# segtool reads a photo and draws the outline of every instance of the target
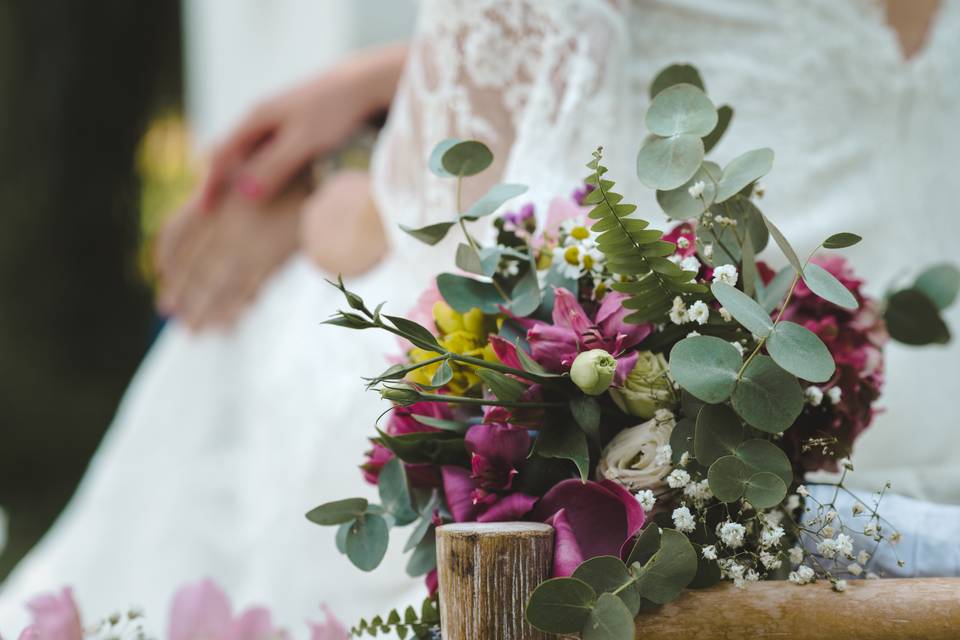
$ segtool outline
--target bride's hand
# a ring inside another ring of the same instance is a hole
[[[226,195],[220,202],[224,215],[200,215],[196,197],[183,207],[163,229],[157,242],[155,260],[159,279],[157,304],[161,312],[175,316],[194,331],[214,326],[229,326],[251,302],[263,283],[298,248],[301,210],[307,194],[306,188],[298,185],[264,204],[255,203],[232,194]]]
[[[213,152],[208,176],[203,186],[199,204],[203,210],[210,211],[219,205],[219,200],[231,184],[249,200],[267,202],[312,160],[334,150],[349,138],[367,118],[387,107],[394,93],[406,53],[404,46],[392,46],[358,54],[308,82],[264,102],[250,113]]]

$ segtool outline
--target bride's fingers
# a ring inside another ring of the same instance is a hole
[[[184,239],[201,220],[199,215],[199,193],[195,193],[163,226],[158,234],[153,249],[153,255],[154,267],[159,276],[163,277],[164,273],[171,268],[175,255]]]
[[[182,306],[184,294],[188,287],[200,277],[204,266],[203,260],[212,244],[213,234],[212,224],[203,224],[193,228],[180,244],[171,258],[171,265],[162,278],[158,302],[158,306],[162,312],[174,315],[180,315]]]
[[[210,212],[217,206],[220,195],[224,192],[229,178],[237,167],[242,164],[253,151],[275,132],[278,125],[277,115],[273,106],[268,102],[251,111],[245,119],[235,127],[228,137],[215,147],[211,155],[209,171],[202,187],[199,204],[203,211]]]
[[[237,181],[237,189],[249,199],[256,201],[268,201],[290,184],[310,160],[313,154],[310,146],[305,142],[303,137],[292,132],[288,132],[258,149],[240,171]]]

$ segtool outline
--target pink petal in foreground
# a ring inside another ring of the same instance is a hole
[[[273,627],[270,611],[262,607],[252,607],[243,612],[240,616],[231,623],[223,640],[263,640],[281,637],[281,632]]]
[[[60,594],[43,594],[32,599],[27,605],[32,617],[32,624],[21,634],[21,638],[28,638],[32,640],[83,640],[83,630],[79,612],[74,601],[72,591],[69,587],[65,587]]]
[[[552,317],[554,326],[572,329],[578,334],[584,334],[593,324],[582,307],[571,292],[558,286],[555,290],[555,299]]]
[[[175,640],[220,639],[230,630],[232,622],[231,606],[226,594],[211,580],[207,579],[197,583],[186,585],[175,594],[170,613],[168,639]]]
[[[477,509],[473,502],[473,492],[476,486],[469,470],[456,466],[448,465],[441,468],[444,490],[450,511],[456,522],[468,522],[473,520]]]
[[[477,518],[477,522],[507,522],[522,519],[533,507],[538,498],[521,493],[514,493],[502,498],[489,507],[486,511]]]
[[[552,577],[569,577],[584,559],[583,555],[572,529],[566,517],[565,511],[561,509],[547,520],[547,524],[553,525],[555,532],[554,553]]]
[[[349,637],[348,631],[334,615],[326,604],[320,605],[325,615],[325,622],[321,623],[312,622],[308,622],[310,629],[310,640],[347,640]]]

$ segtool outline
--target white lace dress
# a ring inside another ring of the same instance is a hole
[[[611,174],[656,222],[662,221],[653,197],[633,177],[634,156],[644,135],[642,120],[652,74],[670,62],[689,61],[700,67],[712,98],[737,107],[731,130],[713,154],[723,162],[752,147],[771,146],[778,154],[762,206],[801,249],[809,249],[831,232],[847,230],[867,238],[850,256],[878,294],[893,278],[933,261],[955,259],[958,240],[955,152],[960,146],[960,1],[943,0],[925,49],[905,63],[878,3],[868,0],[635,0],[429,1],[423,2],[407,73],[375,159],[379,205],[390,223],[422,224],[450,217],[451,185],[427,174],[423,162],[434,143],[449,136],[484,139],[498,155],[493,171],[468,183],[467,199],[498,178],[527,183],[539,207],[577,187],[593,147],[604,145]],[[405,578],[397,544],[376,574],[362,575],[334,550],[333,531],[305,521],[302,513],[322,501],[372,491],[362,485],[357,468],[381,403],[363,390],[358,376],[380,368],[394,344],[388,337],[318,326],[341,301],[306,262],[298,257],[276,277],[240,326],[230,334],[192,337],[176,326],[169,329],[144,363],[78,493],[53,530],[9,578],[0,596],[0,630],[11,636],[23,620],[22,603],[30,594],[72,583],[88,616],[103,615],[133,602],[144,606],[159,630],[171,592],[181,582],[210,576],[226,586],[236,603],[264,602],[293,629],[325,600],[346,620],[418,599],[420,582]],[[889,348],[886,412],[863,438],[856,453],[859,483],[869,489],[891,480],[900,493],[937,501],[960,502],[960,435],[951,399],[960,389],[955,367],[960,351],[956,343],[946,349]],[[450,268],[450,247],[427,249],[397,234],[392,255],[378,271],[350,284],[370,300],[391,300],[393,311],[402,313],[434,272]],[[944,511],[943,532],[960,528],[958,511]],[[904,506],[905,544],[910,544],[909,509]],[[953,311],[948,319],[960,329],[960,313]]]

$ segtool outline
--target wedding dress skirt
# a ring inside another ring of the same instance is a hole
[[[734,123],[712,155],[721,164],[750,149],[771,146],[777,154],[761,206],[803,254],[838,230],[859,233],[866,239],[847,254],[874,294],[929,263],[956,260],[958,246],[956,152],[960,145],[960,2],[942,2],[924,50],[907,63],[877,1],[869,0],[481,0],[423,0],[406,72],[375,158],[374,177],[379,205],[391,229],[399,222],[414,226],[451,219],[455,211],[452,183],[429,175],[424,163],[433,145],[447,137],[482,139],[498,158],[490,171],[465,181],[465,203],[496,180],[525,183],[541,217],[551,197],[566,197],[581,183],[592,149],[605,144],[605,163],[624,194],[661,228],[666,224],[650,191],[640,187],[633,172],[652,75],[671,62],[691,62],[700,68],[713,101],[735,105]],[[11,576],[0,595],[0,629],[11,634],[22,619],[22,602],[35,592],[72,583],[88,615],[102,615],[135,601],[159,619],[175,586],[207,575],[223,583],[237,604],[259,602],[273,607],[285,626],[295,625],[325,600],[346,622],[422,596],[419,582],[405,578],[396,543],[384,565],[372,575],[361,574],[334,550],[333,530],[310,525],[302,513],[323,501],[367,493],[356,468],[382,403],[364,390],[358,376],[378,371],[397,346],[386,336],[318,325],[339,303],[336,293],[300,258],[276,277],[238,328],[227,335],[189,336],[177,327],[166,332],[139,372],[77,495],[53,530]],[[858,444],[850,486],[869,493],[888,481],[911,498],[960,503],[960,431],[953,411],[960,347],[956,341],[947,348],[888,348],[885,411]],[[392,312],[404,312],[433,273],[452,268],[452,247],[429,248],[396,234],[391,258],[372,275],[349,284],[369,301],[391,300]],[[936,505],[913,501],[906,514],[929,513],[925,540],[953,541],[957,529]],[[929,545],[923,566],[954,572],[958,567],[935,561]],[[953,309],[947,320],[960,331],[960,311]]]

